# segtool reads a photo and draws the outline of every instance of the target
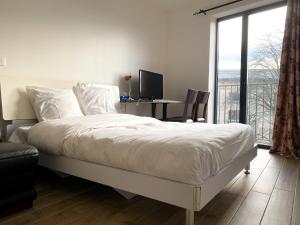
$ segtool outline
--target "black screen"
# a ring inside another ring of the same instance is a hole
[[[149,72],[151,71],[140,70],[139,73],[139,86],[140,98],[153,99],[162,99],[163,97],[163,75],[157,73]]]

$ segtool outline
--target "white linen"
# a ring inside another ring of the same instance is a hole
[[[8,140],[8,142],[20,144],[28,144],[28,135],[29,131],[32,126],[24,126],[16,128],[10,136]]]
[[[27,86],[26,89],[28,95],[38,120],[41,121],[54,119],[83,116],[81,111],[77,100],[75,95],[71,89],[62,89],[48,88],[31,86]]]
[[[82,110],[85,115],[95,115],[99,114],[106,113],[120,112],[119,92],[119,88],[117,86],[103,85],[87,83],[79,83],[74,87],[74,91],[77,97],[79,103]]]
[[[37,124],[30,129],[28,139],[30,144],[34,145],[40,150],[51,154],[62,155],[73,158],[100,164],[173,180],[185,183],[199,185],[208,177],[216,174],[238,156],[253,148],[254,144],[254,136],[252,130],[249,125],[236,124],[218,125],[199,123],[189,123],[191,124],[162,122],[153,118],[136,116],[123,114],[103,114],[95,116],[88,116],[79,118],[45,121]]]

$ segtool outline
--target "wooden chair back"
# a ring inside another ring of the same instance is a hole
[[[199,105],[204,105],[203,111],[202,114],[202,118],[204,118],[206,122],[207,112],[207,107],[210,94],[210,92],[204,91],[198,91],[198,92],[197,96],[196,101],[193,107],[193,113],[194,111],[193,118],[192,116],[194,122],[197,122],[198,118],[198,115]]]
[[[193,105],[193,109],[191,115],[190,119],[191,117],[193,120],[193,115],[195,114],[194,109],[194,104],[195,104],[197,99],[198,91],[193,89],[188,89],[188,90],[185,102],[183,114],[183,118],[187,119],[188,117],[188,110],[190,105]]]

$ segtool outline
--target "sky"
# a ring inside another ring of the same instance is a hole
[[[240,69],[241,42],[242,24],[242,17],[238,17],[236,18],[230,19],[219,23],[219,62],[218,66],[219,70],[234,69]],[[281,31],[283,34],[284,28],[286,11],[286,7],[282,7],[273,9],[266,11],[253,14],[249,16],[248,47],[248,51],[251,55],[251,50],[258,44],[260,39],[261,39],[268,34]]]

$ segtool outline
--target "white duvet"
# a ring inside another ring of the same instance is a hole
[[[189,123],[191,124],[162,122],[153,118],[122,114],[102,114],[100,115],[44,121],[37,124],[30,129],[28,136],[28,142],[36,147],[41,151],[52,154],[65,156],[73,158],[150,175],[190,184],[199,185],[208,177],[216,174],[238,156],[252,149],[255,141],[252,129],[247,125],[237,124],[217,125],[201,123]]]

